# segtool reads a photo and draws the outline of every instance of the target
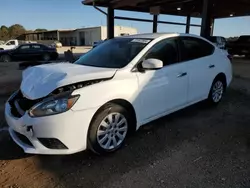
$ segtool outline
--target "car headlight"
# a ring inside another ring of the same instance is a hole
[[[31,117],[37,117],[53,115],[62,113],[67,111],[72,108],[73,105],[75,104],[79,97],[79,95],[75,95],[77,96],[69,96],[60,98],[52,99],[45,101],[39,103],[30,109],[29,114]]]

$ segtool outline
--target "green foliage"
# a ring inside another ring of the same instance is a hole
[[[13,25],[9,27],[8,27],[4,25],[3,24],[0,28],[0,41],[4,41],[17,38],[19,36],[27,32],[31,32],[33,31],[28,31],[24,28],[25,27],[19,24],[15,24]],[[36,31],[40,32],[41,31],[48,31],[45,29],[39,28],[34,31]]]
[[[47,29],[43,29],[39,28],[34,31],[39,32],[47,31]]]
[[[10,26],[8,30],[9,32],[9,36],[12,36],[10,37],[15,38],[25,33],[26,32],[25,28],[21,25],[17,24]]]
[[[0,40],[4,40],[5,41],[11,39],[13,39],[17,37],[26,32],[25,28],[21,25],[19,24],[15,24],[9,27],[5,26],[4,25],[0,27]]]
[[[1,25],[0,32],[0,40],[3,40],[4,41],[9,39],[9,31],[8,27],[7,27],[3,25],[2,27]]]

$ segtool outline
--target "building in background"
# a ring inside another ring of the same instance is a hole
[[[96,42],[101,40],[105,40],[107,37],[107,27],[105,26],[100,26],[96,27],[82,28],[76,29],[54,30],[48,31],[36,32],[32,32],[26,33],[16,38],[19,40],[38,41],[36,42],[46,43],[50,44],[53,41],[59,41],[61,42],[63,46],[91,46]],[[119,36],[130,35],[137,34],[137,30],[136,28],[121,26],[115,26],[114,34],[116,37]]]

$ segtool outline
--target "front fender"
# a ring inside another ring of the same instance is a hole
[[[137,77],[134,75],[129,78],[118,80],[114,79],[102,82],[92,85],[76,90],[71,94],[74,95],[80,95],[80,97],[76,103],[72,108],[72,110],[84,110],[88,109],[101,107],[101,106],[110,101],[116,99],[122,99],[126,100],[135,106],[138,101],[136,97],[137,97],[138,87]]]

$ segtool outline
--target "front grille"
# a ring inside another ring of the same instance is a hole
[[[18,117],[19,118],[23,116],[26,111],[27,111],[33,106],[42,100],[43,99],[32,100],[25,98],[21,92],[20,90],[16,95],[16,96],[12,98],[9,102],[9,103],[11,107],[11,112],[14,117]]]
[[[68,149],[61,141],[55,138],[38,138],[38,139],[41,143],[42,144],[49,149]]]
[[[15,131],[14,131],[19,140],[25,144],[33,147],[32,143],[31,143],[27,137]]]

